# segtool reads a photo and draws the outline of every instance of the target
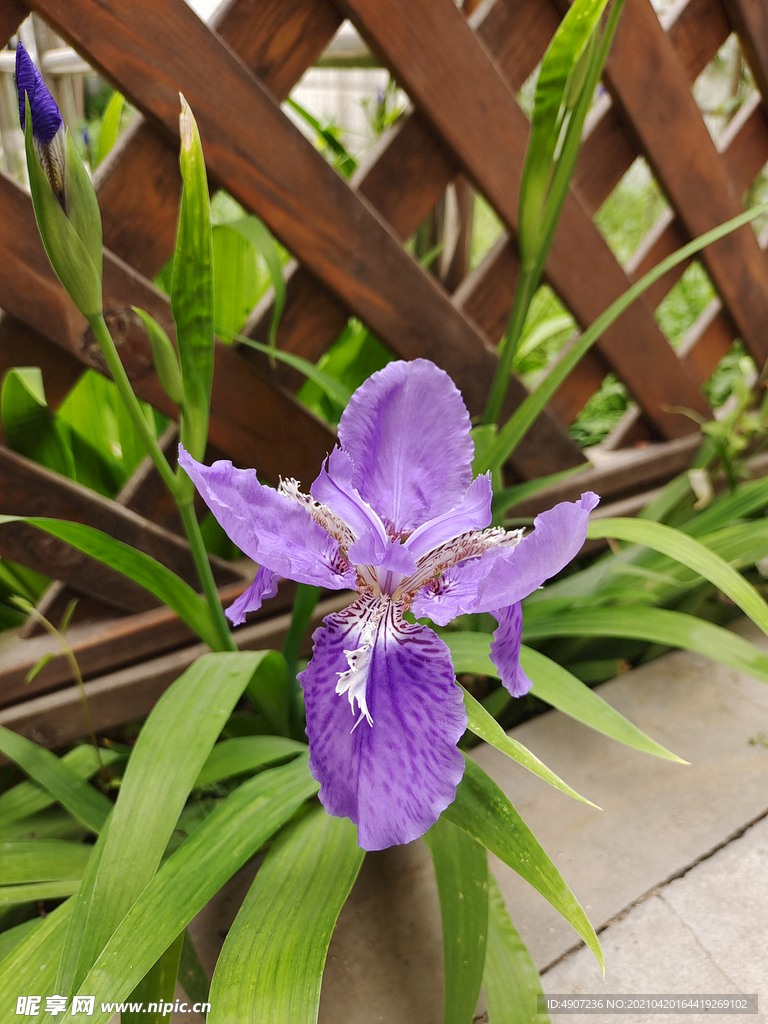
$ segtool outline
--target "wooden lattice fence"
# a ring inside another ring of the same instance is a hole
[[[517,201],[528,127],[517,96],[537,65],[567,5],[566,0],[494,0],[468,14],[449,0],[229,0],[208,27],[180,0],[0,0],[0,44],[11,37],[30,10],[40,16],[143,112],[96,174],[105,238],[105,303],[113,331],[138,395],[172,418],[175,410],[156,381],[146,336],[130,305],[141,306],[172,331],[168,299],[150,283],[172,253],[180,188],[177,153],[178,93],[183,91],[198,120],[211,179],[265,221],[296,259],[288,270],[287,301],[278,332],[278,346],[316,361],[331,345],[354,313],[400,358],[429,357],[452,374],[473,414],[484,406],[517,275]],[[580,326],[589,324],[633,281],[682,243],[735,215],[768,160],[768,8],[763,0],[682,0],[659,19],[649,0],[627,1],[546,270],[546,280]],[[701,258],[717,294],[676,350],[662,332],[653,313],[686,269],[681,264],[631,307],[579,364],[513,457],[511,472],[526,480],[586,462],[567,429],[611,370],[627,387],[635,403],[582,476],[538,495],[528,512],[590,486],[610,504],[683,470],[699,442],[696,425],[679,407],[712,416],[700,387],[739,336],[759,366],[768,359],[768,264],[754,231],[747,226],[708,249]],[[0,554],[61,580],[44,602],[54,608],[65,586],[88,598],[95,618],[71,629],[97,725],[106,727],[140,715],[198,651],[180,623],[117,574],[24,527],[2,528]],[[9,175],[0,174],[0,373],[15,365],[40,365],[52,408],[62,401],[86,367],[105,369],[87,324],[63,292],[42,251],[28,194]],[[281,111],[280,103],[327,46],[347,16],[413,101],[350,184],[340,177]],[[282,475],[309,482],[335,439],[332,431],[294,398],[302,379],[284,365],[272,371],[250,349],[217,345],[210,437],[213,449],[275,481]],[[191,579],[191,559],[155,473],[143,465],[115,501],[108,501],[0,446],[0,513],[46,514],[87,522],[143,549]],[[403,246],[458,179],[485,197],[507,229],[483,261],[449,293]],[[26,686],[23,675],[49,641],[5,639],[0,651],[0,721],[52,746],[84,732],[80,704],[63,660],[57,659]],[[625,266],[620,265],[593,219],[638,156],[644,156],[669,205]],[[715,143],[693,96],[691,85],[735,31],[756,87]],[[285,616],[250,625],[238,633],[244,645],[275,644],[286,627]],[[232,594],[244,588],[249,569],[216,561],[217,581]],[[249,319],[246,334],[267,340],[273,304],[268,295]],[[520,404],[526,388],[514,380],[505,412]]]

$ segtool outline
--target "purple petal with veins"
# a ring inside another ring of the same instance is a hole
[[[260,608],[264,600],[274,597],[277,593],[280,576],[261,565],[251,586],[226,609],[227,617],[235,627],[243,623],[247,614]]]
[[[333,589],[355,588],[356,582],[354,571],[340,555],[338,542],[314,521],[307,505],[299,503],[260,483],[254,470],[237,470],[227,461],[219,461],[208,467],[197,462],[179,445],[179,463],[192,480],[211,511],[226,533],[249,557],[275,574],[295,581]]]
[[[453,509],[433,519],[417,528],[407,540],[405,545],[412,554],[417,559],[453,538],[472,531],[482,530],[490,524],[492,516],[491,508],[492,494],[492,486],[490,473],[476,478],[469,487],[461,502]]]
[[[425,832],[452,801],[465,764],[456,744],[466,727],[467,716],[446,645],[427,627],[405,623],[396,604],[363,597],[343,612],[329,616],[313,636],[314,650],[309,666],[299,677],[304,691],[312,775],[321,783],[320,798],[329,814],[348,817],[358,825],[359,844],[372,851],[413,840]],[[353,708],[348,697],[354,691],[357,706]]]
[[[339,423],[340,445],[352,459],[355,469],[353,483],[362,498],[374,508],[392,534],[409,534],[421,525],[458,505],[472,481],[471,463],[475,447],[469,435],[470,419],[460,393],[446,373],[430,362],[421,359],[408,362],[393,362],[373,375],[354,393]]]
[[[490,649],[490,658],[499,671],[500,680],[513,697],[520,697],[525,695],[533,685],[519,664],[519,658],[521,646],[523,617],[521,603],[517,603],[493,613],[498,622],[498,627],[494,633]]]
[[[600,500],[592,492],[585,492],[579,502],[563,502],[536,517],[534,521],[535,529],[514,546],[505,543],[490,547],[478,556],[469,558],[449,568],[416,595],[411,610],[417,618],[427,616],[440,625],[446,624],[458,615],[467,613],[492,612],[519,602],[556,574],[577,555],[585,540],[589,514]]]

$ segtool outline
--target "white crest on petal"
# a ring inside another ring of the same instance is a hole
[[[344,651],[349,667],[347,671],[340,673],[335,692],[340,695],[347,694],[352,712],[355,713],[355,702],[360,713],[351,731],[357,728],[364,717],[372,727],[373,721],[367,707],[366,694],[375,636],[380,614],[371,618],[366,624],[361,634],[361,646],[355,650]]]
[[[281,478],[278,489],[278,493],[307,507],[314,520],[336,540],[345,553],[355,541],[355,535],[343,520],[329,508],[301,491],[299,483],[293,478],[285,480]]]
[[[523,530],[507,531],[501,527],[494,527],[481,531],[470,531],[433,550],[419,559],[416,571],[400,585],[404,593],[413,596],[424,584],[429,582],[447,569],[467,559],[478,557],[491,548],[500,546],[515,547],[523,537]]]

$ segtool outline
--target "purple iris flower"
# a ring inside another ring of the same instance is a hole
[[[225,460],[203,467],[180,448],[179,461],[230,538],[261,566],[253,584],[227,611],[235,625],[276,591],[279,577],[332,589],[354,589],[360,595],[346,610],[328,616],[314,635],[313,659],[299,677],[304,692],[311,771],[321,785],[320,798],[329,814],[348,817],[358,825],[359,844],[368,851],[408,842],[423,834],[453,800],[465,763],[456,745],[468,722],[448,648],[430,627],[405,619],[407,611],[443,625],[462,613],[491,612],[499,622],[490,652],[503,683],[514,696],[522,696],[532,685],[519,666],[522,618],[520,601],[575,557],[585,539],[588,516],[599,500],[592,492],[537,516],[531,535],[490,527],[492,488],[489,474],[472,479],[473,445],[468,414],[460,394],[448,376],[429,361],[392,362],[368,379],[354,394],[339,423],[340,447],[333,450],[306,496],[294,480],[283,481],[278,490],[259,484],[255,470],[238,470]]]
[[[16,80],[21,128],[25,131],[25,93],[29,100],[32,122],[33,139],[38,157],[49,181],[60,202],[64,205],[65,131],[59,109],[25,47],[19,41],[16,52]]]

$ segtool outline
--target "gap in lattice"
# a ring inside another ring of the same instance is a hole
[[[639,155],[594,216],[594,222],[619,262],[623,265],[627,262],[658,219],[668,208],[666,200],[645,159]]]
[[[732,393],[734,385],[737,381],[742,380],[751,385],[757,373],[757,368],[755,362],[747,352],[741,339],[736,339],[732,344],[727,352],[720,360],[709,378],[704,382],[703,391],[711,408],[718,409],[724,405]]]
[[[743,202],[746,209],[768,202],[768,164],[766,164],[757,175],[752,183],[743,196]],[[768,214],[762,214],[750,223],[759,240],[768,228]]]
[[[550,366],[577,328],[575,320],[553,290],[547,285],[541,285],[534,295],[516,352],[513,366],[515,371],[529,388],[534,387],[542,373]]]
[[[384,67],[316,67],[308,68],[290,94],[290,98],[301,110],[297,109],[286,101],[282,103],[282,110],[302,132],[345,177],[350,177],[359,162],[410,105],[409,97]],[[345,158],[342,148],[349,154],[351,160]]]
[[[716,291],[702,263],[694,259],[658,306],[655,312],[656,319],[662,331],[673,347],[677,347],[683,340],[691,327],[710,301],[716,296]]]
[[[604,441],[619,422],[631,402],[631,397],[625,386],[614,373],[608,373],[604,379],[600,387],[590,398],[569,429],[570,436],[583,448],[589,448]]]
[[[356,317],[350,317],[345,327],[328,350],[321,356],[317,363],[318,369],[339,380],[344,388],[351,394],[372,374],[397,357],[395,353],[375,335]],[[344,407],[332,398],[315,382],[308,380],[297,394],[298,399],[317,415],[333,425],[337,425]]]
[[[470,260],[470,268],[474,269],[479,266],[492,248],[505,231],[505,227],[491,206],[481,194],[476,194],[474,206]]]
[[[755,84],[748,64],[744,57],[736,34],[731,34],[696,79],[692,87],[692,92],[712,138],[717,142],[727,126],[755,89]]]

